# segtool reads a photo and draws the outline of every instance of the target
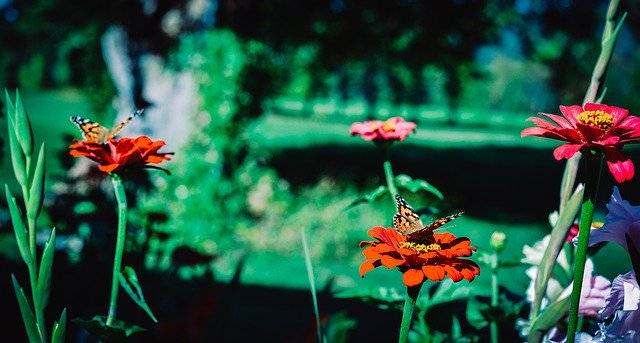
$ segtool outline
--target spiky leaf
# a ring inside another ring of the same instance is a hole
[[[11,276],[14,290],[19,306],[25,328],[29,342],[41,342],[39,331],[38,331],[35,317],[22,288],[19,284],[14,275],[12,274]]]
[[[17,205],[15,198],[11,194],[9,190],[7,185],[5,183],[5,194],[9,209],[15,236],[18,247],[21,255],[24,261],[28,266],[32,266],[32,259],[31,257],[28,239],[28,232],[23,220],[22,215]]]
[[[157,323],[158,322],[155,316],[150,308],[146,302],[143,295],[136,272],[130,266],[126,266],[119,276],[120,285],[122,286],[125,291],[138,306],[145,311],[152,320]]]

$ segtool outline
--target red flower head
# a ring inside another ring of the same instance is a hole
[[[447,277],[451,278],[455,283],[464,279],[471,281],[481,272],[478,265],[471,260],[459,258],[471,256],[475,249],[468,238],[464,237],[457,238],[452,233],[434,233],[427,239],[411,240],[409,235],[403,235],[394,228],[374,227],[367,233],[377,241],[361,242],[360,246],[368,246],[362,251],[366,259],[360,266],[360,274],[363,278],[365,273],[381,265],[389,269],[397,267],[403,274],[403,282],[407,287],[418,286],[427,279],[434,281],[440,281]]]
[[[126,137],[119,139],[110,139],[105,144],[83,141],[76,142],[69,147],[71,155],[75,157],[86,157],[98,163],[98,168],[105,173],[116,173],[131,167],[138,168],[153,167],[148,164],[156,164],[166,160],[170,160],[171,153],[159,153],[158,150],[166,144],[163,140],[154,141],[146,136],[142,136],[135,138],[130,138]]]
[[[394,117],[384,121],[375,120],[369,121],[353,123],[350,130],[352,136],[356,135],[361,136],[364,140],[378,142],[403,140],[415,131],[416,125],[414,122],[409,122],[399,117]]]
[[[567,142],[554,150],[554,157],[558,160],[572,157],[576,152],[591,149],[598,149],[604,153],[610,172],[618,183],[630,180],[634,174],[634,166],[632,161],[623,154],[621,150],[624,144],[640,142],[640,118],[630,114],[627,109],[600,104],[587,103],[584,107],[578,105],[568,106],[560,106],[561,115],[541,113],[555,124],[537,117],[528,118],[537,126],[524,129],[520,136],[537,136],[555,139]]]

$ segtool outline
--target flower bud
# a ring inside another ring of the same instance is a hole
[[[490,241],[490,245],[492,249],[496,252],[500,252],[500,251],[504,250],[505,246],[506,238],[506,234],[500,231],[494,231],[491,236]]]

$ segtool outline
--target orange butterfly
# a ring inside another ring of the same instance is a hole
[[[462,211],[452,215],[440,218],[433,222],[427,226],[425,226],[417,213],[413,209],[399,194],[395,196],[397,211],[393,219],[393,223],[396,230],[403,235],[408,236],[408,240],[413,241],[418,241],[429,240],[432,236],[433,231],[447,223],[459,217],[464,213]]]
[[[112,129],[109,129],[91,120],[78,116],[74,116],[70,117],[71,122],[77,125],[82,132],[86,142],[104,144],[109,140],[113,138],[134,118],[141,115],[144,109],[135,111],[135,112],[127,118],[122,121]]]

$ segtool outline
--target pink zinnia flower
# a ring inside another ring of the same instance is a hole
[[[402,118],[398,117],[394,117],[384,121],[375,120],[353,123],[350,130],[351,135],[356,135],[360,136],[367,141],[402,141],[412,133],[415,131],[416,123],[406,121]]]
[[[528,118],[537,126],[524,129],[521,133],[521,137],[530,136],[537,136],[555,139],[568,142],[554,149],[554,157],[558,160],[572,157],[576,152],[592,149],[597,149],[603,152],[607,161],[608,167],[615,180],[619,183],[630,180],[634,174],[634,166],[632,161],[620,151],[625,144],[640,142],[640,118],[630,114],[627,109],[601,104],[588,103],[583,107],[578,105],[568,106],[559,106],[562,116],[553,114],[540,113],[548,118],[552,122],[536,117]]]

